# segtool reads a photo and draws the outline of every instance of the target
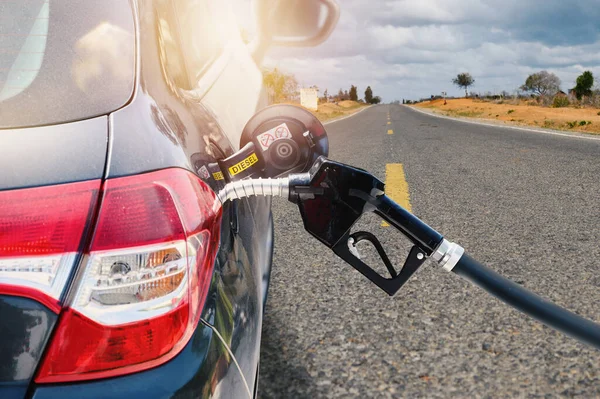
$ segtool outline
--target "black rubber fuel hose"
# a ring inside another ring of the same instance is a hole
[[[594,347],[600,350],[600,325],[558,306],[550,301],[543,298],[529,291],[520,285],[502,276],[478,262],[465,253],[452,271],[461,277],[482,288],[495,297],[544,324]]]

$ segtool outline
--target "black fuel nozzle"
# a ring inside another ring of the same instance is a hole
[[[349,264],[390,295],[394,295],[436,249],[444,239],[440,234],[385,195],[383,183],[367,171],[320,157],[312,167],[308,173],[289,175],[289,200],[299,206],[305,229]],[[402,269],[398,272],[389,270],[389,260],[377,238],[370,233],[362,232],[351,234],[351,229],[364,213],[373,212],[397,229],[414,244]],[[383,277],[359,258],[354,247],[357,243],[365,240],[371,242],[376,248],[390,272],[390,278]]]
[[[248,122],[242,134],[240,151],[227,158],[218,161],[218,165],[225,183],[219,194],[221,201],[255,195],[284,195],[289,189],[289,200],[298,205],[307,231],[390,295],[394,294],[437,248],[444,238],[384,194],[384,184],[365,170],[328,160],[328,141],[326,131],[317,118],[305,109],[289,105],[277,105],[263,109]],[[374,212],[412,241],[414,245],[401,271],[396,272],[376,237],[370,233],[362,232],[353,235],[349,232],[356,222],[367,212]],[[359,259],[355,245],[362,241],[368,241],[377,249],[390,274],[390,278],[383,277]]]

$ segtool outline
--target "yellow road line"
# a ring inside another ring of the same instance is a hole
[[[389,125],[391,125],[391,122],[389,121],[386,123]]]
[[[410,196],[408,186],[405,175],[403,165],[401,164],[386,164],[385,194],[404,208],[410,212],[412,212],[410,201]],[[389,227],[389,223],[382,222],[381,227]]]
[[[393,130],[389,129],[391,130],[388,130],[387,134],[390,135],[392,135],[394,133]]]

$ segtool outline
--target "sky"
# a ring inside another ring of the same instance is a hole
[[[562,89],[566,91],[574,86],[576,77],[586,70],[591,70],[600,81],[600,4],[596,0],[337,0],[341,8],[340,20],[332,36],[323,44],[314,48],[272,48],[266,60],[266,65],[294,74],[303,87],[315,85],[332,94],[353,84],[357,86],[360,98],[368,85],[386,102],[397,100],[425,98],[445,91],[451,96],[464,96],[464,91],[453,86],[451,81],[458,73],[468,72],[476,79],[472,91],[498,93],[504,90],[513,93],[525,80],[529,74],[545,69],[558,75],[562,82]]]

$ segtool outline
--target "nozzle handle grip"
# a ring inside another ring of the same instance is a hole
[[[391,225],[397,229],[425,252],[427,256],[431,255],[443,240],[443,236],[400,205],[385,194],[377,197],[374,203],[375,207],[374,213],[378,215]]]

